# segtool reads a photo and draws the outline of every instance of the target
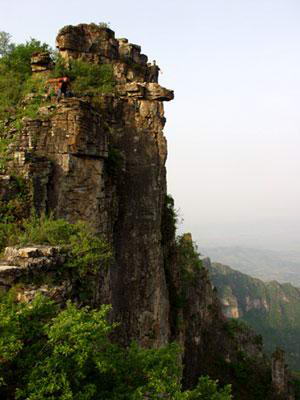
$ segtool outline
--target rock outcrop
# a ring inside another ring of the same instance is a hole
[[[31,301],[37,293],[41,293],[61,303],[67,300],[71,288],[70,283],[65,279],[62,283],[49,284],[50,277],[55,276],[65,261],[65,254],[58,246],[32,246],[30,247],[6,247],[3,260],[0,260],[0,291],[6,291],[14,287],[17,292],[17,299],[20,301]],[[48,283],[42,281],[46,275]]]
[[[115,77],[119,83],[136,82],[147,82],[152,81],[151,67],[147,63],[148,57],[141,53],[141,47],[135,44],[129,43],[126,38],[116,39],[114,33],[111,29],[100,27],[94,24],[81,24],[77,26],[67,26],[61,29],[56,39],[56,44],[62,57],[66,60],[77,59],[81,59],[90,62],[99,64],[108,63],[112,65]]]
[[[294,398],[294,393],[288,384],[288,383],[291,378],[287,366],[285,362],[285,352],[281,349],[277,348],[275,352],[272,355],[272,384],[276,395],[278,399],[293,400]]]

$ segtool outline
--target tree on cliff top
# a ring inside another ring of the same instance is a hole
[[[0,31],[0,55],[1,57],[7,54],[13,48],[13,44],[11,42],[11,35],[8,33],[4,31]]]
[[[6,110],[16,106],[22,98],[25,87],[25,82],[31,75],[31,57],[34,52],[50,50],[47,44],[32,38],[24,44],[17,44],[10,43],[10,35],[4,32],[0,32],[0,56],[1,54],[0,63],[0,119],[7,114]]]

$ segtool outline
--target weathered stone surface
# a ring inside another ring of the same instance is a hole
[[[15,166],[32,183],[33,191],[33,202],[37,212],[53,211],[57,216],[66,218],[73,222],[80,220],[87,220],[99,230],[105,233],[113,228],[108,228],[109,220],[108,211],[106,207],[106,194],[104,190],[105,175],[104,170],[104,163],[108,156],[108,132],[104,127],[99,114],[89,102],[74,98],[62,99],[54,111],[51,107],[45,119],[32,120],[27,118],[23,120],[24,128],[14,152]]]
[[[147,83],[146,86],[146,93],[145,97],[147,100],[168,101],[173,100],[174,98],[174,92],[165,88],[161,87],[158,83]]]
[[[125,96],[138,98],[148,100],[169,101],[174,99],[174,92],[165,88],[164,88],[157,83],[149,83],[131,82],[126,84],[117,86],[117,91],[120,96]]]
[[[15,284],[29,277],[33,278],[55,270],[65,262],[65,254],[59,247],[47,246],[28,246],[26,247],[6,247],[3,260],[0,260],[0,288],[7,290],[11,288]]]
[[[17,280],[22,274],[21,268],[17,266],[7,265],[0,263],[0,288],[2,287],[9,289]]]
[[[53,63],[49,52],[37,52],[39,53],[34,53],[31,58],[31,69],[33,73],[38,73],[48,71],[53,67]]]
[[[114,32],[108,28],[103,28],[98,26],[94,24],[81,24],[76,26],[66,26],[60,30],[56,40],[56,44],[58,48],[62,51],[67,50],[72,50],[80,52],[91,53],[96,53],[102,50],[104,45],[110,43],[116,45],[117,43],[114,38]]]
[[[59,247],[47,246],[32,246],[28,247],[6,247],[4,254],[4,258],[8,265],[14,265],[21,268],[41,268],[58,264],[62,264],[64,260],[64,256]]]
[[[42,295],[50,298],[56,302],[60,304],[64,304],[70,295],[70,287],[67,282],[64,282],[60,285],[51,286],[49,285],[27,285],[19,288],[16,292],[16,301],[23,302],[27,303],[31,301],[35,298],[37,294],[42,294]]]

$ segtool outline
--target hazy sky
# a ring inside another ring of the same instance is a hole
[[[34,37],[53,45],[56,32],[64,25],[85,22],[109,22],[117,37],[127,37],[130,41],[141,45],[143,51],[152,59],[156,59],[162,70],[161,84],[175,90],[175,101],[166,105],[167,124],[165,131],[169,145],[168,172],[168,189],[173,195],[184,219],[182,230],[194,230],[196,238],[206,244],[211,240],[229,240],[235,245],[247,230],[254,236],[260,237],[265,230],[294,243],[293,247],[300,249],[300,214],[299,210],[300,196],[299,174],[300,170],[300,23],[300,0],[181,0],[124,1],[69,0],[64,2],[56,0],[50,2],[31,0],[0,0],[0,29],[12,33],[14,41],[19,42]],[[288,224],[292,219],[295,227],[294,231]]]

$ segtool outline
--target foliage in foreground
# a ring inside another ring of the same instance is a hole
[[[196,400],[231,400],[230,388],[218,389],[217,383],[203,376],[194,390],[182,392],[180,383],[181,373],[180,352],[178,346],[174,344],[160,349],[142,349],[134,342],[127,350],[111,342],[109,335],[117,325],[108,323],[107,318],[110,306],[103,306],[98,310],[92,310],[87,307],[79,309],[69,302],[63,311],[50,300],[39,295],[29,304],[15,302],[12,294],[1,298],[0,304],[0,398],[27,400],[71,399],[78,400],[100,399],[129,400],[155,399]]]

